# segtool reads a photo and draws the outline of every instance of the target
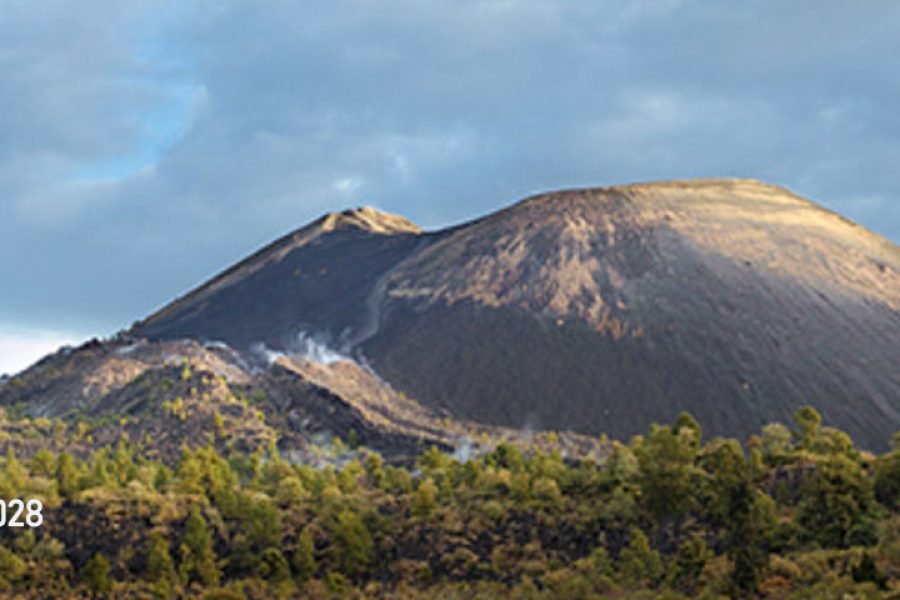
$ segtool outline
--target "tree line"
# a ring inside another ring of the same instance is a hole
[[[733,439],[703,437],[700,424],[687,413],[625,443],[611,442],[602,460],[571,460],[560,454],[502,443],[472,460],[458,461],[435,448],[425,449],[411,467],[386,464],[379,453],[361,448],[334,457],[333,466],[319,468],[286,462],[274,447],[250,453],[222,452],[213,444],[185,448],[172,465],[145,457],[139,445],[126,439],[81,458],[42,449],[18,456],[17,448],[35,448],[9,437],[8,431],[26,431],[22,426],[0,428],[7,451],[0,463],[0,498],[38,498],[44,503],[43,524],[36,528],[0,528],[0,593],[25,597],[353,598],[357,597],[536,598],[878,598],[900,593],[900,448],[878,457],[856,448],[846,433],[822,425],[820,414],[804,406],[789,425],[773,423],[742,444]]]

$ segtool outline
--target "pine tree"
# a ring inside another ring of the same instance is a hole
[[[27,480],[28,472],[17,458],[12,445],[9,445],[7,451],[4,467],[0,475],[0,479],[3,485],[3,494],[6,499],[18,496],[24,487]]]
[[[631,539],[627,547],[623,549],[620,555],[619,568],[625,583],[632,585],[643,585],[654,587],[663,574],[663,565],[659,553],[651,548],[647,536],[639,529],[634,527],[631,531]]]
[[[195,452],[189,449],[185,448],[176,471],[176,475],[178,482],[178,491],[185,494],[202,495],[206,493],[203,478],[203,467],[200,459]]]
[[[211,533],[205,520],[201,514],[199,508],[194,507],[187,521],[183,546],[188,551],[182,553],[188,556],[182,558],[183,564],[188,564],[189,573],[195,575],[204,585],[218,585],[221,577],[221,573],[216,560]]]
[[[161,464],[156,466],[155,474],[153,480],[153,488],[157,491],[164,492],[173,478],[173,471],[163,464]]]
[[[368,454],[364,460],[364,468],[367,475],[370,486],[374,488],[381,488],[384,482],[385,476],[383,465],[383,460],[380,455],[373,452]]]
[[[87,480],[87,487],[91,488],[102,487],[110,487],[109,461],[107,449],[103,448],[93,453],[90,459],[90,468]]]
[[[807,450],[812,449],[820,431],[821,423],[821,416],[815,409],[810,406],[803,406],[794,413],[793,417],[798,429],[795,434],[799,442],[800,447]]]
[[[107,594],[111,589],[112,585],[109,576],[111,569],[110,564],[103,554],[97,553],[92,559],[87,562],[82,572],[83,578],[90,590],[96,594]]]
[[[365,572],[373,558],[374,547],[370,532],[358,514],[349,510],[345,510],[338,515],[337,522],[334,528],[333,536],[338,556],[338,562],[341,572],[351,577]]]
[[[273,497],[276,503],[283,507],[298,507],[302,506],[302,502],[309,496],[309,492],[305,488],[301,480],[295,476],[291,476],[285,478],[279,482]]]
[[[877,500],[892,510],[897,511],[900,507],[900,448],[895,447],[893,451],[879,458],[875,469],[874,492]]]
[[[282,583],[290,579],[290,567],[282,552],[278,548],[271,547],[266,549],[262,552],[257,570],[259,576],[273,583]]]
[[[19,579],[26,573],[26,565],[24,561],[14,553],[0,545],[0,583],[4,580],[11,582]]]
[[[172,587],[175,581],[175,567],[169,551],[169,543],[165,536],[157,530],[152,532],[148,540],[147,561],[147,570],[148,578],[155,583],[163,596],[168,597],[172,595]]]
[[[727,553],[733,564],[731,576],[732,597],[749,597],[754,595],[758,586],[761,572],[768,561],[768,555],[765,549],[762,527],[755,509],[756,492],[753,486],[749,465],[734,444],[725,446],[724,452],[732,455],[731,464],[722,466],[719,485],[723,493],[726,507],[728,540]]]
[[[53,454],[45,448],[41,448],[32,456],[30,463],[30,469],[33,474],[48,478],[55,476],[56,470],[56,460]]]
[[[515,473],[525,468],[525,460],[521,451],[515,446],[506,442],[501,442],[496,448],[493,453],[497,463],[501,467],[506,468]]]
[[[316,562],[314,554],[314,542],[308,528],[304,528],[297,541],[297,545],[292,562],[297,578],[301,582],[305,582],[309,580],[314,576],[316,569]]]
[[[414,515],[422,517],[427,516],[433,511],[436,506],[436,500],[438,489],[434,482],[431,478],[426,478],[420,483],[413,500],[412,511]]]
[[[834,455],[818,463],[814,472],[807,476],[803,486],[797,521],[804,529],[805,535],[826,547],[841,547],[853,545],[869,545],[874,543],[876,535],[874,530],[875,508],[874,491],[872,481],[858,462],[841,455]]]
[[[693,593],[702,571],[711,553],[702,537],[694,536],[684,542],[679,546],[671,576],[671,583],[675,588],[687,593]]]
[[[692,432],[696,442],[699,443],[702,436],[702,430],[700,424],[692,415],[685,411],[683,411],[677,417],[674,428],[674,433],[680,434],[684,431],[688,430]]]
[[[114,449],[113,455],[111,459],[111,464],[115,472],[116,479],[120,485],[124,485],[136,476],[136,467],[134,463],[133,450],[125,437],[119,439]]]
[[[641,492],[640,496],[641,502],[659,524],[664,525],[672,520],[681,521],[695,502],[695,469],[694,464],[698,450],[697,439],[697,431],[683,420],[681,427],[678,431],[667,426],[653,426],[649,435],[635,447],[634,453],[638,460],[639,470],[637,479]]]
[[[78,485],[79,475],[78,468],[73,457],[64,451],[58,458],[56,468],[56,477],[58,489],[60,495],[67,498],[71,498],[78,490]]]
[[[269,547],[280,547],[282,535],[281,515],[272,502],[266,498],[257,500],[252,500],[246,508],[245,521],[246,532],[249,543],[259,551]]]

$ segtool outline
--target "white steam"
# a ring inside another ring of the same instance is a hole
[[[147,345],[146,340],[139,340],[139,341],[123,346],[116,348],[114,352],[117,356],[128,356]]]
[[[351,357],[347,356],[328,346],[328,341],[311,335],[302,331],[297,334],[295,338],[289,346],[288,350],[290,354],[299,355],[317,363],[326,365],[341,361],[352,361]]]
[[[460,463],[465,463],[476,458],[483,452],[479,452],[471,439],[466,436],[460,440],[452,455],[452,459]]]
[[[251,352],[269,365],[281,358],[287,356],[300,356],[318,364],[327,365],[340,361],[358,362],[350,356],[332,348],[327,338],[310,334],[305,331],[301,331],[288,342],[283,350],[270,349],[264,342],[257,342],[251,345]]]
[[[207,349],[230,350],[232,349],[228,344],[223,341],[217,340],[207,340],[203,342],[203,347]]]
[[[284,353],[279,351],[268,348],[263,342],[257,342],[252,344],[250,349],[253,354],[264,361],[268,365],[274,364],[278,359],[286,356]]]

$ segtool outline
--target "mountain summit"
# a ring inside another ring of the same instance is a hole
[[[828,422],[847,431],[865,446],[882,449],[900,426],[900,371],[896,367],[900,337],[900,249],[890,242],[781,188],[749,180],[718,179],[665,182],[557,192],[535,196],[481,219],[442,231],[424,232],[404,219],[367,208],[329,215],[277,241],[132,328],[131,335],[157,340],[188,338],[220,341],[248,355],[261,346],[290,353],[311,337],[364,362],[395,389],[431,408],[455,417],[503,426],[562,429],[623,437],[644,431],[650,422],[671,422],[681,410],[692,412],[710,433],[745,436],[769,421],[786,421],[801,404],[815,405]]]

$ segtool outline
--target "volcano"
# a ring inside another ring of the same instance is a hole
[[[865,448],[884,449],[900,423],[900,247],[782,188],[750,180],[717,179],[664,182],[555,192],[534,196],[484,218],[439,231],[424,232],[406,219],[364,208],[326,216],[278,240],[133,327],[129,335],[158,341],[182,339],[222,342],[249,356],[262,347],[291,354],[311,338],[366,365],[391,387],[439,414],[492,425],[564,430],[626,438],[688,410],[703,424],[705,433],[745,437],[770,421],[788,421],[798,406],[813,405],[828,423],[846,431]]]

